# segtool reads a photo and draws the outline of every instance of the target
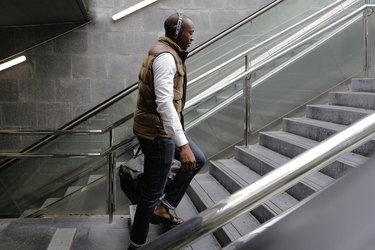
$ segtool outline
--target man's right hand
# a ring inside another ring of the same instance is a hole
[[[180,153],[181,171],[189,172],[193,172],[196,168],[196,160],[194,155],[190,148],[189,144],[186,144],[180,147]]]

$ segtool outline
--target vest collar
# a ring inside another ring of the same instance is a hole
[[[169,46],[173,49],[178,53],[182,60],[183,61],[185,61],[188,55],[188,52],[181,49],[179,45],[169,38],[165,36],[160,36],[162,37],[159,37],[158,41],[168,45]]]

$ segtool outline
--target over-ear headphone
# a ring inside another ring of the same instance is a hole
[[[177,13],[178,17],[178,18],[175,31],[174,38],[175,39],[176,39],[180,36],[180,32],[183,24],[183,14],[181,13]]]

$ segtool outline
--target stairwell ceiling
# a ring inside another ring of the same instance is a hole
[[[85,7],[83,0],[0,0],[0,27],[11,27],[34,26],[50,24],[73,23],[81,23],[87,20],[87,17]]]
[[[10,58],[53,38],[65,33],[85,23],[89,20],[87,13],[87,7],[86,0],[0,0],[0,62],[4,61]]]

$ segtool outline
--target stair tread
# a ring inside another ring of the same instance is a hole
[[[240,162],[233,158],[231,159],[226,159],[218,160],[211,162],[214,164],[224,172],[228,176],[233,180],[240,185],[240,189],[246,187],[250,185],[262,177],[256,173]],[[298,201],[288,194],[284,192],[276,195],[269,200],[264,203],[268,210],[272,212],[275,215],[279,214],[288,209],[294,205],[298,203]]]
[[[330,94],[337,94],[352,95],[360,95],[360,96],[364,95],[373,96],[375,97],[375,93],[373,92],[363,92],[347,91],[332,91],[334,92],[330,92]]]
[[[179,205],[175,210],[176,214],[182,217],[186,220],[191,218],[197,215],[198,213],[194,205],[188,196],[185,194]],[[198,250],[201,249],[221,249],[220,245],[217,241],[212,234],[210,234],[193,243],[188,249]]]
[[[358,113],[371,114],[374,112],[375,112],[374,110],[361,108],[344,106],[335,105],[321,104],[316,104],[312,105],[307,105],[307,108],[311,107],[327,109],[343,111],[358,112]]]
[[[204,203],[204,209],[208,208],[212,206],[216,203],[228,197],[230,194],[223,186],[218,183],[216,179],[207,173],[204,174],[197,174],[190,184],[191,186],[199,195],[200,200]],[[230,239],[232,241],[246,234],[254,229],[259,226],[260,223],[249,213],[245,213],[224,226],[223,229],[226,233]]]
[[[300,118],[287,118],[283,119],[283,130],[287,132],[305,137],[311,139],[318,141],[322,141],[326,139],[330,136],[341,131],[342,131],[349,126],[330,122],[313,119],[302,117]],[[375,136],[370,141],[364,144],[353,150],[353,152],[361,155],[368,156],[373,152],[375,143]]]
[[[347,125],[338,124],[336,123],[319,120],[305,117],[295,117],[293,118],[284,118],[283,120],[295,121],[301,123],[317,126],[329,129],[336,131],[341,131],[348,127]]]
[[[197,174],[194,179],[195,179],[195,185],[199,185],[199,187],[201,187],[204,192],[204,196],[207,207],[211,207],[212,206],[216,203],[226,198],[231,195],[229,191],[224,188],[213,176],[208,173],[204,173],[206,174]],[[249,215],[247,216],[253,223],[258,224],[258,221],[254,218]]]
[[[375,78],[353,78],[352,81],[352,91],[365,92],[374,92],[375,90]]]
[[[248,147],[237,147],[236,150],[241,150],[259,159],[263,162],[268,164],[270,166],[275,169],[279,167],[288,162],[292,158],[287,157],[267,148],[260,145],[252,145]],[[301,182],[317,191],[328,185],[332,183],[334,179],[320,172],[316,172],[311,174],[301,181]]]
[[[375,92],[330,92],[329,95],[329,104],[333,105],[351,107],[356,107],[364,109],[369,109],[374,110],[375,108]]]
[[[269,131],[267,132],[261,132],[261,135],[271,136],[272,137],[289,142],[306,150],[311,148],[315,146],[320,142],[290,133],[283,131]],[[337,161],[339,161],[347,163],[352,166],[357,167],[366,162],[368,158],[364,156],[350,152],[344,154],[339,157],[338,157]]]

